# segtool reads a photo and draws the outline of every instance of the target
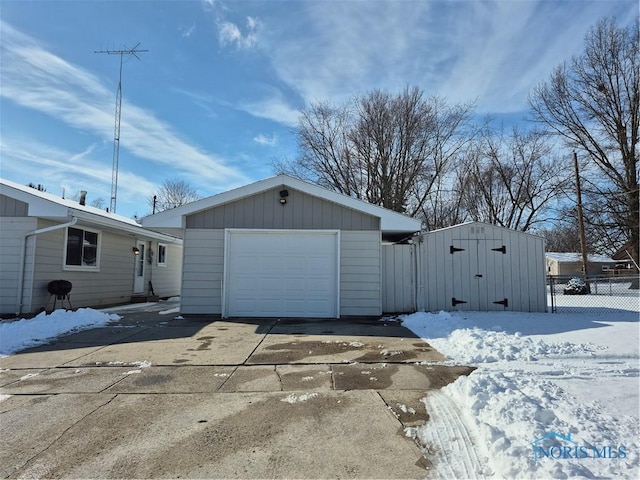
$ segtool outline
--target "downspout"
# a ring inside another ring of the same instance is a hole
[[[72,218],[69,222],[40,229],[35,230],[26,234],[25,235],[22,240],[22,246],[20,254],[18,285],[17,283],[16,315],[22,314],[24,286],[23,284],[25,273],[27,240],[29,236],[34,236],[72,226],[76,224],[79,218],[72,216]],[[35,251],[34,253],[34,259],[35,257]]]

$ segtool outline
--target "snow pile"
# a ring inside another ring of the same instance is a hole
[[[500,325],[481,325],[488,322],[479,322],[479,326],[464,318],[445,312],[435,314],[421,313],[402,317],[402,324],[429,342],[436,349],[458,363],[470,364],[520,360],[532,361],[542,357],[573,355],[571,356],[590,355],[607,348],[589,343],[576,344],[566,341],[550,343],[540,338],[534,339],[518,331],[511,333],[505,332]],[[527,321],[531,314],[526,314],[523,320]],[[481,314],[479,320],[485,316]]]
[[[121,318],[115,314],[109,314],[88,308],[82,308],[75,311],[55,310],[50,314],[42,313],[31,319],[21,319],[13,321],[0,322],[0,355],[8,355],[23,349],[43,344],[62,334],[73,331],[78,331],[107,324],[107,323]]]
[[[431,393],[423,400],[431,417],[427,424],[410,433],[419,438],[428,459],[432,461],[438,476],[445,478],[546,478],[593,477],[640,478],[639,331],[638,312],[604,312],[596,314],[563,314],[485,313],[481,312],[418,314],[402,317],[403,324],[457,364],[462,363],[478,365],[477,370],[436,392]]]

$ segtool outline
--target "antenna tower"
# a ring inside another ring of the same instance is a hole
[[[110,212],[116,213],[117,186],[118,180],[119,147],[120,143],[120,127],[121,113],[122,91],[122,74],[123,58],[125,55],[132,56],[139,60],[138,54],[149,51],[139,49],[140,43],[138,43],[131,49],[126,48],[121,50],[107,50],[95,51],[94,53],[113,55],[120,55],[119,81],[117,90],[115,116],[114,141],[113,155],[112,176],[110,207]]]

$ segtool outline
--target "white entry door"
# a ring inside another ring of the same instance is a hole
[[[146,253],[145,248],[145,242],[137,242],[136,246],[138,247],[139,253],[135,258],[135,265],[134,288],[134,293],[144,293],[145,289],[145,257]]]
[[[337,318],[339,306],[339,236],[337,231],[227,230],[225,245],[225,277],[223,297],[224,301],[223,310],[225,317],[286,317]]]

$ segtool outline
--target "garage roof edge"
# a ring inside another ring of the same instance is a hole
[[[416,232],[421,230],[421,221],[412,217],[341,194],[287,175],[282,174],[214,195],[179,207],[142,218],[142,225],[146,227],[169,228],[184,228],[186,216],[244,198],[278,187],[289,187],[343,206],[380,218],[382,231],[393,232]]]

